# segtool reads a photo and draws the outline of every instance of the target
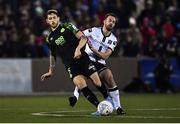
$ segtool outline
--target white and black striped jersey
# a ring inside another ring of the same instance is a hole
[[[114,51],[114,49],[117,43],[117,39],[113,33],[112,33],[108,36],[106,36],[103,34],[102,27],[92,27],[94,28],[84,30],[83,32],[88,38],[88,42],[90,42],[92,44],[93,48],[97,49],[100,52],[106,52],[107,49],[112,49],[110,50]],[[106,64],[105,60],[100,58],[94,54],[90,48],[89,47],[87,43],[86,45],[85,52],[88,54],[90,59],[95,62],[98,62],[102,64]]]

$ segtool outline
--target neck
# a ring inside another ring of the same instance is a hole
[[[60,24],[60,22],[59,22],[56,27],[51,27],[51,30],[54,31]]]
[[[111,31],[108,31],[105,27],[104,25],[102,31],[104,32],[102,33],[106,36],[109,36],[111,33]]]

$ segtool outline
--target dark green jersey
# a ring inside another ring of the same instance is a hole
[[[62,60],[65,65],[69,65],[73,60],[75,50],[79,43],[79,39],[74,35],[79,31],[73,24],[69,23],[62,23],[64,24],[60,24],[55,30],[51,32],[47,39],[47,41],[49,45],[50,51],[51,49],[51,54],[56,57],[57,54],[57,52],[62,59]]]

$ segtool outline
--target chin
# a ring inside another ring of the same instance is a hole
[[[58,26],[56,25],[52,25],[53,28],[56,28]]]
[[[55,28],[57,26],[54,25],[51,27]]]
[[[105,28],[109,31],[111,31],[113,28],[114,27],[108,26]]]
[[[108,31],[110,31],[114,28],[107,28]]]

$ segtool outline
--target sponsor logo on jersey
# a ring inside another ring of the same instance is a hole
[[[113,45],[115,45],[116,47],[117,43],[116,40],[115,42],[114,40]]]
[[[91,64],[90,64],[88,68],[89,70],[93,69],[91,70],[95,70],[95,66]]]
[[[112,40],[108,40],[108,44],[112,44]]]
[[[59,38],[55,40],[55,43],[58,45],[63,45],[65,42],[65,40],[63,36],[60,36]]]

